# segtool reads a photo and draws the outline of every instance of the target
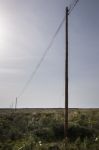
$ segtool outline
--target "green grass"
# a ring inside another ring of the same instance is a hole
[[[64,139],[64,109],[36,109],[38,108],[32,109],[18,109],[15,111],[12,109],[0,109],[0,150],[17,150],[23,147],[22,150],[66,150],[97,150],[99,149],[99,109],[69,109],[69,124],[68,135],[68,139],[66,142]]]

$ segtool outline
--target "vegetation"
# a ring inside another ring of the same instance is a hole
[[[0,150],[66,150],[97,150],[99,149],[99,113],[98,109],[69,109],[69,120],[68,139],[64,141],[64,110],[62,109],[17,109],[16,111],[9,109],[1,109],[0,112]]]

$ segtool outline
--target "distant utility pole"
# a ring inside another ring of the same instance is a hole
[[[66,8],[66,47],[65,60],[65,117],[64,130],[64,135],[66,139],[68,136],[68,19],[69,11],[67,6]]]
[[[17,98],[16,96],[15,105],[15,112],[17,108]]]

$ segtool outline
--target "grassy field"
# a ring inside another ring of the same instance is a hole
[[[0,109],[0,150],[66,150],[95,150],[99,150],[99,109],[69,109],[69,120],[68,139],[64,141],[64,109],[36,109],[28,108],[26,109],[17,109],[16,111],[13,109]]]

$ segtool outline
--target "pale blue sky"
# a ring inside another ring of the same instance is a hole
[[[47,47],[52,37],[61,21],[65,15],[65,7],[73,1],[71,0],[7,0],[0,0],[0,84],[0,107],[9,107],[13,104],[14,105],[16,96],[18,96],[34,69],[41,57],[44,51]],[[99,107],[99,83],[98,85],[99,77],[99,28],[99,0],[80,0],[76,7],[72,12],[69,17],[69,107]],[[32,81],[22,96],[18,100],[18,107],[64,107],[64,75],[65,43],[65,22],[56,38],[52,47],[48,53],[42,64]]]

